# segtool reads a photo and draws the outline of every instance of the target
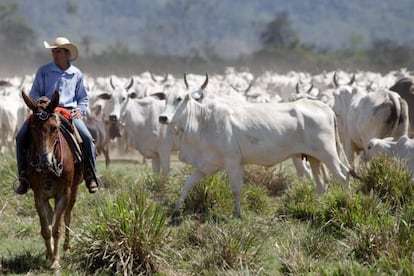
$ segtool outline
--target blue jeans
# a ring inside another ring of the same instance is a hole
[[[86,125],[82,119],[75,119],[71,120],[76,127],[83,141],[85,150],[88,152],[84,153],[91,159],[93,168],[92,168],[96,173],[96,159],[94,146],[93,142],[93,138]],[[17,162],[18,174],[19,176],[23,168],[23,152],[22,147],[28,148],[29,144],[28,135],[29,130],[28,125],[28,121],[26,120],[21,127],[19,131],[16,136],[16,158]]]

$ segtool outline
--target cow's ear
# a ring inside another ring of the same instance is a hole
[[[107,93],[103,93],[101,94],[100,94],[96,97],[103,100],[109,100],[111,98],[111,94]]]
[[[128,97],[131,99],[136,99],[138,96],[136,92],[132,92],[128,94]]]
[[[151,96],[152,96],[160,100],[165,100],[166,98],[166,94],[163,92],[157,92],[150,95]]]
[[[204,91],[201,89],[193,92],[192,92],[190,96],[195,100],[199,102],[204,98]]]

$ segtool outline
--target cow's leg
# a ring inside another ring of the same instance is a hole
[[[105,145],[102,150],[102,151],[104,155],[105,160],[105,164],[106,168],[108,168],[110,164],[109,149],[108,145]]]
[[[349,163],[353,168],[354,164],[354,148],[351,141],[346,141],[343,146],[345,153],[347,159]]]
[[[312,175],[310,170],[307,166],[306,160],[304,160],[298,156],[294,156],[292,157],[293,165],[295,166],[297,174],[298,177],[301,178],[303,177],[312,178]]]
[[[329,173],[327,168],[325,164],[323,162],[321,165],[321,172],[323,179],[325,183],[328,183],[329,179]]]
[[[52,236],[51,227],[53,216],[54,215],[50,216],[50,213],[54,213],[53,212],[48,200],[46,200],[39,198],[39,196],[35,194],[35,206],[40,220],[41,234],[44,240],[45,245],[46,249],[46,259],[50,261],[52,260],[53,250]]]
[[[181,194],[179,199],[174,208],[173,211],[172,217],[178,217],[180,214],[180,209],[185,199],[192,187],[202,179],[205,175],[200,170],[196,169],[187,179],[184,184],[184,186]]]
[[[350,169],[345,166],[340,160],[338,155],[333,154],[329,154],[324,156],[321,160],[328,168],[332,173],[335,176],[341,180],[343,188],[346,189],[349,187],[349,179]]]
[[[234,210],[233,217],[238,218],[240,218],[241,214],[240,200],[241,188],[243,184],[244,170],[243,166],[239,166],[231,169],[226,169],[230,182],[233,196],[234,200]]]
[[[154,174],[160,174],[160,158],[158,154],[158,153],[156,154],[151,158],[152,168]]]
[[[320,195],[326,192],[327,188],[326,183],[323,182],[321,176],[321,162],[317,159],[311,156],[308,156],[308,158],[312,172],[314,180],[317,186],[317,193]]]
[[[170,170],[170,165],[171,151],[169,150],[162,150],[159,152],[160,162],[160,171],[163,176],[167,176]]]

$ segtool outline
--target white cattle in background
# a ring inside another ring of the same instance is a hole
[[[205,176],[213,174],[220,170],[224,169],[229,177],[234,198],[234,216],[238,218],[241,214],[240,207],[240,195],[244,172],[243,166],[247,164],[254,164],[266,166],[272,166],[294,156],[306,156],[310,162],[319,194],[325,192],[327,188],[321,178],[320,173],[321,163],[326,164],[333,174],[343,181],[346,187],[348,176],[352,172],[347,165],[347,160],[341,161],[338,151],[342,149],[337,136],[335,115],[329,107],[321,102],[304,99],[296,102],[277,104],[273,103],[251,104],[243,106],[232,106],[218,102],[205,101],[204,93],[208,82],[208,76],[200,89],[183,91],[183,90],[170,91],[167,97],[165,109],[159,117],[161,123],[173,126],[181,132],[179,156],[180,160],[197,168],[185,182],[183,190],[173,212],[173,217],[179,215],[179,210],[191,188]]]
[[[375,157],[380,155],[384,155],[397,158],[409,171],[411,174],[411,181],[414,182],[414,139],[410,139],[407,135],[402,135],[397,141],[392,137],[387,137],[382,139],[374,138],[370,140],[367,146],[367,151],[364,156],[365,160],[369,160]]]
[[[228,84],[233,87],[237,90],[245,90],[254,79],[254,75],[250,72],[246,70],[240,72],[236,71],[234,67],[227,67],[225,70],[222,81]]]
[[[133,75],[134,83],[130,90],[131,92],[135,92],[138,98],[143,98],[151,95],[155,93],[162,92],[167,90],[174,86],[176,80],[173,75],[167,73],[163,76],[156,75],[151,72],[146,71],[139,75]]]
[[[113,83],[114,90],[110,93],[104,92],[98,95],[98,98],[105,101],[103,112],[111,122],[119,122],[127,131],[128,138],[129,142],[144,158],[151,159],[153,172],[158,174],[167,175],[170,169],[170,161],[171,153],[178,149],[178,133],[173,127],[159,124],[158,118],[165,105],[165,101],[155,96],[149,96],[138,99],[136,92],[128,92],[132,85],[132,80],[130,85],[115,86]]]
[[[21,91],[22,83],[20,83],[18,87],[13,86],[1,87],[0,90],[0,152],[3,154],[10,153],[8,154],[13,154],[15,150],[15,138],[18,131],[26,118],[27,114],[27,110],[20,95]]]
[[[359,154],[367,150],[366,147],[370,139],[375,138],[393,137],[397,138],[408,133],[408,110],[407,103],[396,93],[385,89],[374,92],[368,93],[360,88],[344,85],[333,91],[333,105],[331,106],[337,116],[338,120],[341,139],[349,162],[354,165],[355,154]]]

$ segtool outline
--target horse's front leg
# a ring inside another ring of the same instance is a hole
[[[53,247],[51,227],[52,223],[53,215],[53,211],[49,203],[49,201],[42,198],[39,198],[35,193],[35,206],[40,220],[41,234],[44,240],[46,249],[46,259],[50,261],[52,261],[53,251]]]
[[[52,229],[53,243],[53,249],[52,268],[58,268],[60,265],[60,249],[59,245],[60,239],[62,232],[62,228],[64,221],[64,217],[68,203],[68,199],[67,196],[64,196],[56,200],[55,213],[55,222]]]
[[[70,249],[70,234],[71,229],[70,228],[71,222],[72,210],[76,201],[78,187],[79,186],[75,185],[72,190],[68,205],[64,216],[65,228],[65,238],[63,247],[65,256],[69,253]]]

